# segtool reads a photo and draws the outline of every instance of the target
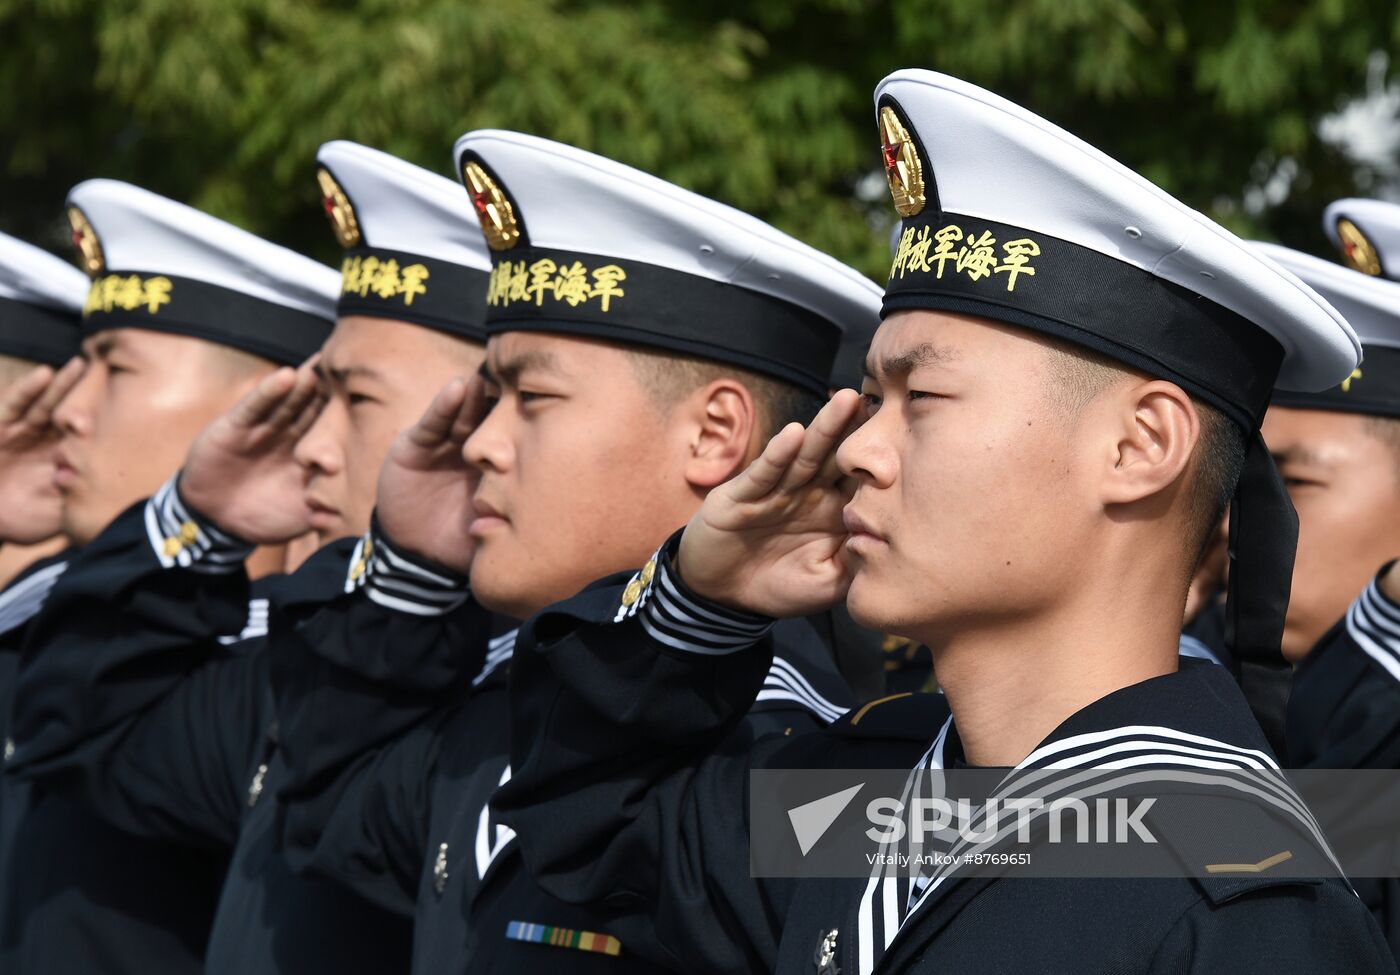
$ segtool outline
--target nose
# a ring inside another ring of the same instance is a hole
[[[836,458],[838,467],[845,476],[855,479],[859,483],[869,483],[881,487],[886,487],[893,483],[897,470],[896,450],[890,439],[890,431],[885,429],[889,424],[880,420],[880,412],[876,412],[845,438],[838,448]]]
[[[93,406],[100,391],[101,379],[98,374],[101,370],[89,366],[78,381],[68,392],[52,413],[52,422],[65,436],[85,436],[91,434],[92,428]]]
[[[462,457],[468,465],[479,470],[505,471],[510,467],[513,456],[513,448],[511,440],[511,423],[506,410],[499,400],[482,419],[463,444]]]

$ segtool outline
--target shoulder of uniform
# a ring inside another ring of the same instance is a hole
[[[1279,888],[1316,888],[1322,886],[1324,880],[1320,878],[1302,878],[1283,875],[1274,876],[1260,875],[1222,875],[1198,877],[1192,880],[1204,897],[1213,906],[1219,906],[1241,897],[1261,891]]]
[[[937,693],[913,693],[905,692],[876,699],[850,711],[839,720],[832,729],[834,733],[851,737],[880,738],[905,738],[921,741],[929,741],[950,714],[948,703],[944,695]]]

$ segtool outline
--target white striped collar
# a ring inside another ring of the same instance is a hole
[[[479,686],[499,668],[510,660],[513,654],[519,630],[518,627],[489,640],[486,655],[481,669],[471,682],[473,687]]]
[[[60,561],[37,570],[22,578],[0,593],[0,634],[8,632],[26,623],[40,611],[48,595],[67,567],[67,561]]]
[[[1348,610],[1345,620],[1348,636],[1390,677],[1400,683],[1400,608],[1388,599],[1380,589],[1377,580],[1373,580]]]

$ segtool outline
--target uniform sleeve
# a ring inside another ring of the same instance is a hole
[[[227,844],[236,830],[246,777],[270,712],[256,656],[229,650],[218,638],[242,631],[249,614],[249,583],[241,566],[250,549],[183,506],[172,480],[152,499],[128,510],[74,558],[27,633],[11,724],[14,749],[6,770],[82,800],[115,825],[132,832],[184,842]]]
[[[1148,970],[1153,975],[1200,975],[1293,972],[1378,975],[1396,972],[1395,962],[1373,919],[1350,890],[1337,880],[1313,885],[1288,884],[1261,888],[1222,903],[1204,897],[1184,913],[1160,944]]]
[[[1400,607],[1388,598],[1375,579],[1349,608],[1345,618],[1321,640],[1296,671],[1289,705],[1288,750],[1290,765],[1314,768],[1400,768]]]
[[[465,697],[484,659],[490,616],[467,597],[465,581],[401,555],[376,530],[353,553],[344,595],[313,609],[275,634],[272,660],[280,747],[289,773],[278,794],[284,808],[284,853],[296,870],[333,878],[391,910],[411,910],[424,857],[431,779],[439,748],[437,727],[454,701]]]
[[[512,778],[492,799],[493,808],[516,830],[527,865],[538,882],[553,895],[600,910],[627,949],[681,971],[772,971],[791,884],[749,878],[747,815],[748,771],[786,745],[813,739],[773,736],[759,742],[741,726],[767,676],[773,656],[772,621],[734,617],[694,599],[670,573],[670,551],[665,548],[634,578],[614,577],[540,614],[521,631],[511,675]]]

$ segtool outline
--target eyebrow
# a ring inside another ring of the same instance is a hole
[[[916,368],[927,365],[943,365],[957,358],[957,352],[950,348],[938,346],[926,341],[901,354],[884,357],[878,364],[868,357],[864,366],[865,375],[873,379],[884,378],[895,378],[906,376]]]
[[[1330,466],[1324,457],[1309,447],[1302,445],[1297,445],[1279,450],[1270,450],[1276,466],[1288,463],[1296,463],[1306,465],[1324,467]]]
[[[484,379],[498,385],[515,385],[522,373],[531,370],[557,370],[557,361],[552,353],[542,350],[530,350],[497,364],[493,370],[488,358],[482,362],[479,372]]]
[[[382,374],[372,366],[364,365],[357,365],[341,368],[332,367],[318,361],[315,366],[315,371],[320,379],[342,385],[357,376],[374,380],[382,380]]]
[[[105,332],[93,337],[86,356],[87,358],[105,359],[120,345],[118,337],[109,332]]]

